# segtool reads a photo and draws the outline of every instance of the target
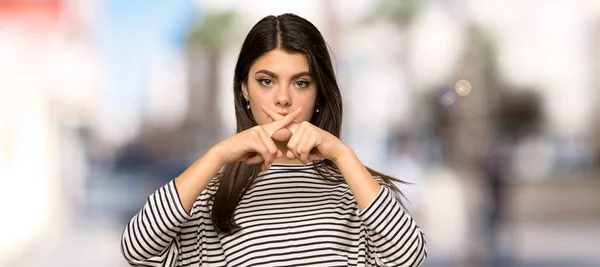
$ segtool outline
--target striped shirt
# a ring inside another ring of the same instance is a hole
[[[217,234],[212,225],[210,212],[212,204],[211,196],[216,192],[217,185],[212,181],[196,200],[189,215],[183,208],[173,180],[151,195],[142,209],[127,225],[121,239],[121,250],[126,260],[133,266],[421,266],[428,255],[423,233],[387,186],[381,186],[380,192],[365,209],[361,211],[347,184],[327,181],[316,173],[311,165],[273,164],[271,168],[261,173],[239,203],[234,214],[235,222],[243,228],[231,234]]]

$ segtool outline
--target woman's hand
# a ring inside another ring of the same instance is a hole
[[[306,121],[300,123],[294,122],[287,122],[286,118],[290,115],[283,116],[263,105],[261,109],[276,122],[282,121],[292,133],[292,137],[288,141],[287,146],[288,150],[286,156],[290,159],[300,159],[305,165],[312,161],[326,158],[336,163],[339,158],[348,148],[341,140],[328,132]]]
[[[263,163],[261,167],[264,170],[268,168],[276,158],[281,157],[283,153],[276,146],[271,137],[277,131],[284,128],[292,123],[296,116],[300,114],[301,108],[298,108],[297,110],[285,116],[281,116],[280,119],[265,125],[259,125],[234,135],[215,145],[216,150],[222,163],[225,164],[237,161],[244,161],[249,164],[254,164]]]

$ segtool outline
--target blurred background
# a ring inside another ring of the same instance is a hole
[[[139,211],[149,194],[172,179],[217,142],[235,133],[232,88],[233,69],[243,37],[262,16],[292,12],[304,17],[318,26],[330,46],[345,104],[342,140],[352,146],[366,165],[414,184],[400,186],[408,198],[407,207],[426,234],[429,250],[428,266],[600,266],[600,107],[600,1],[594,0],[350,0],[321,1],[95,0],[0,0],[0,266],[127,266],[120,253],[120,236],[127,222]]]

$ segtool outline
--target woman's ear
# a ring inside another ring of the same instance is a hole
[[[248,92],[247,85],[244,81],[242,84],[242,92],[243,96],[247,102],[249,100],[249,96]]]

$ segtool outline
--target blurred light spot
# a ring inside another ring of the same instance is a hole
[[[471,85],[469,81],[462,79],[464,80],[459,80],[455,85],[455,90],[458,95],[463,96],[467,96],[471,91]]]
[[[442,106],[446,108],[450,108],[451,107],[457,102],[458,98],[458,96],[454,90],[450,89],[446,89],[441,92],[439,101]]]

